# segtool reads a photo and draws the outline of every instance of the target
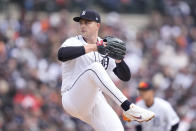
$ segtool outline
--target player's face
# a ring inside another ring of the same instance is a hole
[[[144,91],[139,91],[139,95],[141,96],[144,101],[146,101],[151,100],[154,96],[154,91],[152,90],[148,90]]]
[[[84,38],[88,38],[96,33],[98,33],[98,32],[100,25],[100,24],[94,21],[86,20],[87,19],[82,19],[78,22],[80,23],[80,28],[81,34]]]

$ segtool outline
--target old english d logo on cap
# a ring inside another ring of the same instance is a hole
[[[86,13],[86,11],[84,11],[83,10],[82,15],[85,15]]]

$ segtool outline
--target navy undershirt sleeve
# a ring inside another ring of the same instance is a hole
[[[124,81],[129,81],[131,77],[131,73],[129,68],[123,59],[120,63],[116,63],[116,66],[113,70],[113,71],[118,78]]]
[[[75,47],[71,46],[73,47],[61,47],[58,51],[58,60],[59,60],[63,62],[74,59],[75,58],[76,58],[85,54],[85,50],[83,46],[73,46]]]

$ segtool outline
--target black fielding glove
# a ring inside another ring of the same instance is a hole
[[[105,48],[104,54],[105,53],[110,57],[116,60],[122,60],[124,57],[126,53],[126,46],[125,42],[124,42],[120,39],[115,37],[109,36],[108,36],[103,39],[104,40],[102,41],[107,43],[105,47],[102,48]]]

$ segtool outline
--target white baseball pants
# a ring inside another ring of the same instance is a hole
[[[73,85],[70,90],[62,94],[62,104],[65,111],[74,117],[78,118],[92,126],[96,131],[124,131],[124,129],[120,120],[116,113],[110,106],[107,102],[103,95],[101,91],[102,91],[108,95],[120,106],[123,102],[128,99],[122,94],[122,93],[115,85],[112,81],[103,67],[100,63],[96,62],[90,65],[89,65],[87,69],[82,72]]]

